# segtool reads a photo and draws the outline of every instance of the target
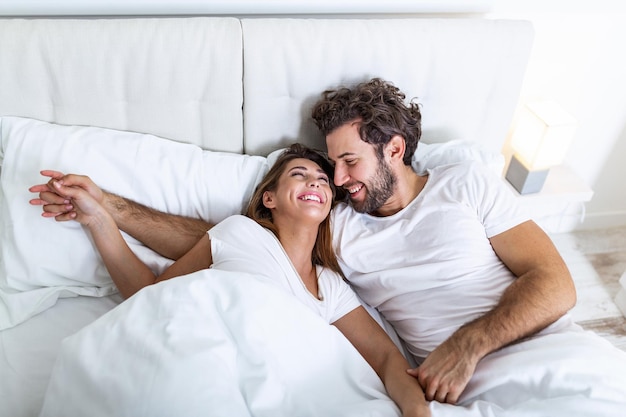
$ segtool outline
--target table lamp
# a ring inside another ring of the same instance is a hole
[[[551,167],[562,163],[573,138],[576,128],[576,120],[557,103],[553,101],[537,101],[525,104],[521,111],[518,121],[511,140],[513,155],[506,173],[505,177],[520,194],[537,193],[541,190]]]

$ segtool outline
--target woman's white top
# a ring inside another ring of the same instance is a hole
[[[223,270],[255,274],[261,279],[266,278],[292,294],[329,323],[332,323],[351,311],[361,305],[352,289],[341,277],[330,269],[317,266],[318,283],[319,291],[318,298],[311,294],[307,289],[276,236],[270,231],[264,228],[250,218],[240,215],[234,215],[219,223],[208,231],[211,242],[213,262],[212,268]]]

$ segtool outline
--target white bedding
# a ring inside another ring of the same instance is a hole
[[[154,155],[138,161],[121,140],[123,135],[137,141],[142,132],[215,150],[264,154],[298,138],[309,144],[321,144],[317,131],[308,118],[311,104],[323,89],[377,75],[389,79],[423,104],[425,142],[443,142],[462,137],[499,152],[515,108],[533,38],[529,23],[483,19],[266,19],[168,18],[164,19],[0,19],[0,113],[86,127],[70,129],[13,119],[11,131],[36,135],[18,139],[29,161],[17,161],[27,172],[3,166],[5,205],[27,230],[19,239],[34,237],[24,258],[33,269],[52,259],[44,268],[81,269],[50,254],[78,248],[89,251],[80,228],[36,218],[40,209],[27,206],[27,186],[39,181],[38,168],[59,168],[97,175],[97,181],[136,198],[143,189],[146,203],[171,210],[170,204],[192,198],[201,205],[180,205],[194,214],[212,215],[199,191],[226,196],[231,204],[218,209],[238,212],[250,189],[228,186],[222,178],[258,173],[263,157],[255,157],[243,164],[227,164],[236,172],[221,176],[226,166],[216,167],[213,153],[162,147],[157,153],[176,159],[165,170],[164,159]],[[0,307],[0,320],[6,328],[0,332],[0,417],[37,417],[59,348],[62,352],[52,375],[43,415],[68,416],[248,415],[297,416],[397,416],[399,411],[387,397],[378,378],[340,333],[298,303],[253,277],[207,271],[149,288],[117,307],[119,296],[59,298],[48,304],[17,305],[26,314],[10,315]],[[431,403],[434,416],[622,416],[626,407],[624,355],[593,335],[567,334],[550,336],[545,347],[533,340],[501,350],[481,363],[460,407]],[[420,163],[443,163],[443,155],[421,146]],[[86,154],[83,140],[68,146],[77,133],[101,137]],[[69,246],[51,244],[42,240],[58,232]],[[15,224],[9,214],[2,216],[3,233]],[[187,153],[194,153],[204,168],[194,170]],[[81,285],[92,286],[95,276],[80,274]],[[487,158],[485,162],[500,170],[502,158]],[[43,282],[43,290],[56,292],[58,283]],[[123,133],[93,129],[90,125],[127,130]],[[163,194],[150,193],[165,178]],[[134,178],[143,185],[134,188],[124,178]],[[169,168],[181,168],[178,183]],[[136,174],[145,168],[150,173],[140,179]],[[194,183],[198,188],[179,187],[180,183]],[[46,131],[46,145],[37,141]],[[50,160],[64,164],[47,166]]]
[[[28,205],[28,199],[33,197],[26,188],[43,180],[38,170],[48,168],[86,173],[109,189],[156,207],[195,216],[204,215],[208,220],[219,221],[227,215],[240,212],[258,179],[267,169],[266,158],[201,150],[196,145],[176,143],[150,135],[90,127],[57,125],[26,118],[1,117],[2,142],[0,158],[3,162],[0,195],[2,217],[2,244],[0,290],[4,304],[0,303],[0,326],[5,328],[0,334],[0,375],[9,376],[0,382],[0,399],[6,407],[0,407],[0,417],[31,417],[36,415],[61,341],[115,305],[108,296],[101,301],[95,296],[103,294],[98,287],[98,276],[109,288],[111,283],[99,258],[83,230],[74,223],[59,223],[40,217],[40,208]],[[461,140],[440,144],[421,144],[416,154],[415,169],[422,170],[429,166],[469,159],[481,161],[501,171],[502,157],[475,144]],[[167,261],[130,239],[131,244],[144,260],[152,262],[157,269],[167,265]],[[21,257],[12,257],[18,242],[22,242]],[[18,348],[25,345],[36,346],[36,350]],[[53,298],[38,296],[43,293],[52,294]],[[93,295],[75,297],[81,292]],[[30,270],[29,274],[20,274],[20,270]],[[276,154],[267,158],[270,164]],[[68,291],[67,281],[74,286]],[[101,271],[99,275],[87,271]]]
[[[398,412],[375,373],[342,334],[284,290],[260,276],[209,269],[146,288],[95,322],[64,341],[52,375],[41,416],[90,417],[233,416],[396,416]]]
[[[0,181],[0,329],[10,328],[51,307],[61,298],[85,295],[94,297],[109,295],[117,291],[91,240],[77,222],[58,223],[41,216],[41,207],[28,205],[28,200],[37,196],[28,191],[29,186],[47,181],[39,172],[44,169],[87,174],[103,188],[159,210],[196,217],[215,223],[244,210],[256,184],[266,171],[265,157],[207,151],[196,145],[176,142],[152,135],[86,126],[59,125],[21,117],[0,117],[0,163],[2,170]],[[155,253],[126,235],[128,244],[154,272],[162,271],[172,261]]]
[[[501,350],[484,358],[480,363],[469,385],[460,400],[462,408],[432,402],[433,415],[437,417],[527,416],[538,417],[548,416],[553,417],[623,417],[626,412],[626,354],[595,334],[579,330],[552,334],[528,340]]]
[[[45,399],[41,417],[58,416],[187,416],[397,416],[400,412],[387,396],[379,379],[358,353],[340,333],[282,289],[261,276],[209,269],[146,288],[75,335],[64,340]],[[430,403],[434,417],[525,416],[575,417],[580,416],[622,417],[626,406],[626,356],[597,335],[579,330],[526,340],[489,356],[481,362],[458,406]]]
[[[119,304],[121,300],[119,294],[105,297],[78,297],[59,299],[56,305],[20,325],[0,332],[0,417],[34,417],[39,413],[50,376],[62,340],[93,321]]]

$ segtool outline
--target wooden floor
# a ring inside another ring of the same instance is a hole
[[[552,239],[564,258],[572,274],[577,289],[578,303],[571,313],[574,319],[586,329],[594,331],[606,338],[619,348],[626,351],[626,319],[614,302],[615,297],[620,288],[619,279],[626,270],[626,225],[625,227],[598,230],[582,231],[550,235]]]

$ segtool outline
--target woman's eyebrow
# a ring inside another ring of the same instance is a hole
[[[304,166],[295,166],[288,170],[290,171],[287,172],[290,172],[294,170],[301,170],[308,171],[308,168]],[[325,171],[323,169],[319,168],[315,170],[317,171],[316,172],[326,175],[327,175]]]

